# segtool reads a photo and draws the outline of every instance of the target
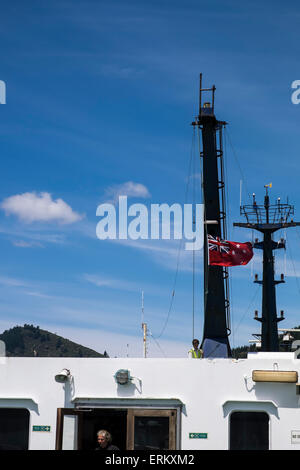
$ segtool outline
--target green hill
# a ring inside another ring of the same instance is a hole
[[[39,326],[36,326],[24,324],[24,327],[17,326],[3,332],[0,336],[0,340],[4,341],[6,346],[6,356],[23,357],[86,357],[108,357],[106,351],[102,354],[57,335],[45,330],[40,329]]]

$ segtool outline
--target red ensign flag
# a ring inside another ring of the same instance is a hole
[[[214,238],[208,234],[209,261],[209,265],[230,266],[246,265],[253,257],[253,250],[251,242],[241,243],[224,240],[220,240],[218,237]]]

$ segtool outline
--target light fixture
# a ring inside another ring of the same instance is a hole
[[[70,379],[71,378],[71,374],[69,369],[63,368],[60,373],[55,375],[55,381],[60,382],[58,383],[63,383]]]
[[[270,382],[293,383],[297,383],[298,381],[298,372],[296,371],[289,371],[267,370],[253,370],[252,373],[252,380],[255,382]]]
[[[131,381],[130,373],[129,370],[125,369],[120,369],[115,373],[114,377],[116,382],[120,385],[125,385],[129,382]]]

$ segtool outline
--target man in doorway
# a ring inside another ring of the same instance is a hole
[[[189,350],[188,355],[189,358],[201,358],[203,357],[203,353],[202,349],[199,349],[199,340],[195,338],[192,342],[193,348]]]
[[[110,433],[108,431],[104,430],[99,430],[97,433],[97,441],[99,445],[95,450],[102,450],[107,451],[111,450],[113,451],[117,451],[121,450],[117,447],[118,446],[112,445],[112,437]]]

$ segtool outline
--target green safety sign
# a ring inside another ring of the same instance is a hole
[[[208,435],[207,433],[189,433],[189,438],[192,439],[207,439]]]
[[[46,432],[50,432],[51,428],[50,426],[42,425],[33,425],[32,427],[32,431]]]

